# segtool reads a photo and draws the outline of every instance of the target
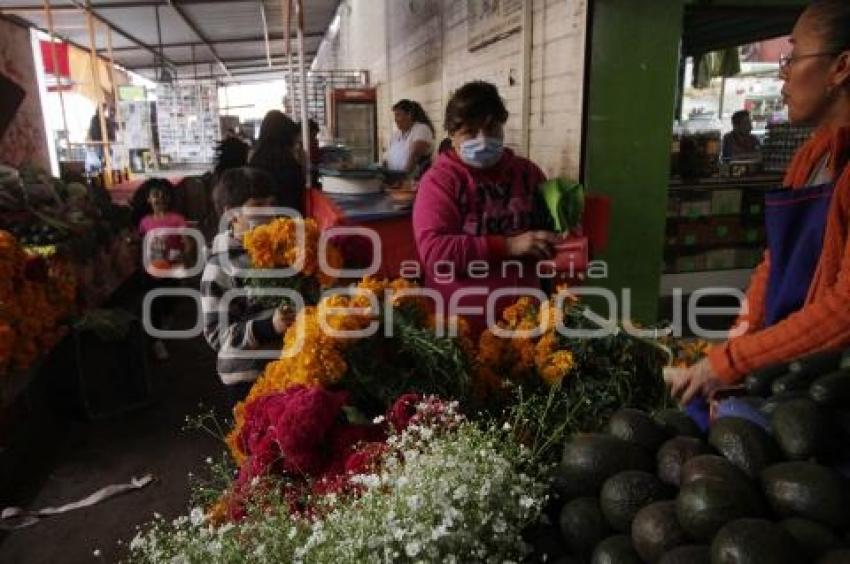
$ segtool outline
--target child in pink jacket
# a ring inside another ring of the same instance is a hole
[[[469,82],[454,93],[446,108],[445,125],[453,147],[441,154],[421,180],[413,212],[413,228],[419,255],[424,267],[425,285],[438,291],[443,296],[448,315],[465,314],[476,336],[486,327],[486,313],[472,314],[449,307],[453,296],[464,295],[457,302],[461,308],[480,308],[485,311],[489,294],[500,288],[540,289],[535,260],[551,259],[557,238],[551,230],[552,219],[542,202],[538,188],[547,178],[533,162],[516,155],[503,145],[504,127],[508,114],[496,87],[486,82]],[[516,299],[508,296],[496,302],[494,317],[498,319],[502,309]]]

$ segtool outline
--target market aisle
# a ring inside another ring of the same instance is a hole
[[[75,501],[109,484],[126,482],[132,477],[152,473],[157,481],[143,489],[107,500],[98,505],[47,519],[29,528],[10,533],[0,544],[0,561],[7,563],[45,564],[91,562],[118,562],[123,555],[117,542],[132,540],[137,525],[149,520],[155,511],[167,517],[186,513],[188,500],[188,473],[201,471],[206,458],[220,451],[220,442],[198,431],[182,431],[186,415],[199,413],[198,403],[216,407],[222,412],[222,390],[215,375],[213,353],[201,337],[193,340],[169,343],[170,361],[152,364],[155,404],[147,409],[108,420],[89,423],[77,420],[62,422],[55,444],[47,446],[58,451],[48,477],[28,507],[37,508]],[[27,476],[20,476],[22,483],[17,488],[31,489]],[[98,559],[93,552],[100,550]]]

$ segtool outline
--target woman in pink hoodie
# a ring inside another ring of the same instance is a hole
[[[541,288],[535,261],[551,259],[557,238],[551,230],[552,220],[542,201],[538,188],[547,179],[537,166],[504,147],[504,126],[508,117],[508,112],[495,86],[480,80],[466,84],[456,91],[447,105],[444,124],[453,148],[442,153],[421,180],[413,212],[413,228],[419,255],[424,267],[425,285],[443,295],[446,313],[450,315],[462,314],[468,318],[474,333],[478,334],[486,327],[488,298],[493,292],[503,288],[526,289],[525,295]],[[492,303],[491,319],[498,319],[503,307],[513,301],[512,297],[504,296]]]

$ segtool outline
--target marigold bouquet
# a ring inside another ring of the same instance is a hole
[[[10,369],[27,370],[39,356],[54,346],[61,336],[61,322],[73,313],[76,307],[77,285],[69,263],[59,256],[44,257],[37,254],[28,254],[8,232],[0,231],[0,375]]]
[[[596,431],[616,409],[628,406],[651,410],[666,405],[669,399],[662,377],[662,370],[669,360],[669,349],[656,340],[631,334],[619,325],[603,328],[596,322],[586,306],[562,287],[542,305],[529,298],[520,298],[503,312],[502,329],[527,330],[536,328],[543,333],[538,337],[501,338],[489,330],[481,335],[476,363],[476,390],[489,394],[490,403],[514,412],[514,424],[542,463],[552,462],[557,458],[562,444],[572,433]],[[601,333],[592,337],[582,335],[582,331]]]
[[[281,358],[268,364],[244,401],[234,408],[235,424],[226,441],[236,461],[241,463],[246,453],[237,440],[245,421],[247,407],[260,398],[300,386],[347,390],[354,406],[364,413],[373,415],[383,412],[396,397],[411,391],[461,399],[468,398],[470,381],[469,369],[471,344],[467,334],[468,326],[458,320],[459,337],[437,336],[434,330],[435,319],[422,296],[408,294],[416,285],[404,279],[386,280],[367,278],[345,292],[326,295],[317,305],[304,307],[284,336]],[[371,324],[375,330],[370,333],[351,336],[354,331],[367,329]],[[391,316],[383,315],[389,309]]]
[[[283,269],[300,267],[297,273],[291,276],[265,277],[250,278],[248,282],[250,286],[258,288],[289,288],[297,290],[307,303],[314,304],[318,301],[322,289],[332,286],[336,280],[330,273],[321,268],[318,253],[320,231],[314,219],[297,219],[285,217],[274,219],[269,223],[256,227],[244,235],[243,243],[251,262],[251,266],[256,269]],[[341,268],[343,261],[339,251],[333,244],[327,244],[325,255],[327,266],[334,269]],[[280,305],[281,298],[257,296],[255,299],[272,307]]]
[[[574,354],[556,331],[558,324],[565,314],[556,307],[556,296],[552,296],[547,302],[538,305],[531,297],[521,297],[502,311],[502,319],[498,321],[496,330],[488,329],[480,335],[476,365],[476,394],[480,399],[499,394],[511,383],[535,386],[541,383],[551,387],[560,386],[562,382],[575,368]],[[500,330],[506,331],[505,337],[496,333]],[[568,299],[569,304],[575,303],[573,299]],[[536,329],[538,336],[532,336]]]

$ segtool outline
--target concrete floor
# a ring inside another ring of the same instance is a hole
[[[23,416],[16,418],[15,425],[38,430],[19,440],[14,453],[17,465],[10,478],[0,485],[0,508],[10,505],[38,508],[76,501],[109,484],[129,481],[132,477],[152,473],[157,480],[146,488],[112,498],[97,505],[45,519],[30,528],[13,531],[0,537],[0,563],[48,564],[94,562],[119,562],[125,553],[118,541],[128,542],[135,535],[136,527],[150,520],[154,512],[170,517],[185,513],[188,506],[188,473],[203,473],[206,457],[222,452],[223,444],[201,431],[183,431],[185,416],[200,413],[199,403],[215,408],[219,414],[227,413],[225,392],[215,373],[214,356],[202,337],[193,340],[168,343],[171,359],[160,363],[152,361],[151,367],[155,402],[150,407],[102,421],[89,422],[77,417],[57,414],[55,408],[39,405],[40,392],[37,385],[27,392],[28,405]],[[0,455],[11,455],[11,448]]]

